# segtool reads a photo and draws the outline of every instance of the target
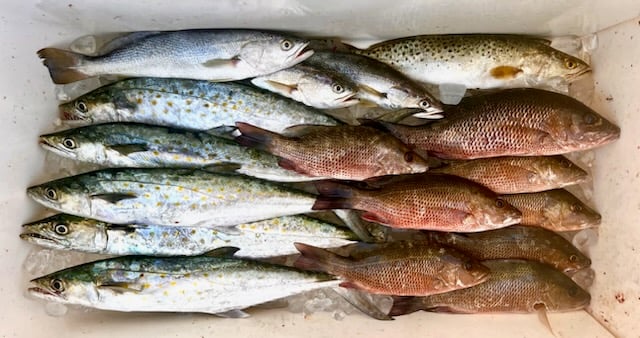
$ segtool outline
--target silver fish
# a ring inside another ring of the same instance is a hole
[[[312,243],[317,246],[326,248],[337,247],[352,243],[356,238],[353,233],[343,228],[304,216],[286,216],[224,228],[181,227],[134,224],[119,225],[67,214],[59,214],[24,225],[20,238],[34,244],[53,249],[72,250],[98,254],[115,255],[179,256],[188,255],[199,255],[220,247],[231,246],[242,248],[236,253],[236,257],[260,258],[298,253],[292,243],[299,242]]]
[[[62,212],[118,224],[136,223],[178,226],[199,226],[210,227],[234,225],[288,215],[300,214],[310,212],[315,201],[315,196],[288,188],[266,181],[259,180],[240,175],[230,175],[190,169],[140,169],[122,168],[99,170],[56,180],[28,188],[27,194],[37,202],[49,208]]]
[[[278,165],[278,158],[264,152],[243,147],[230,140],[215,136],[210,133],[133,123],[107,123],[76,128],[40,136],[40,143],[43,148],[61,156],[79,161],[93,163],[107,167],[153,168],[168,167],[198,168],[214,165],[237,165],[235,172],[258,178],[283,182],[296,182],[313,180],[313,178],[282,168]]]
[[[249,316],[242,309],[303,292],[325,287],[337,286],[338,282],[329,274],[305,272],[281,266],[229,257],[238,248],[223,248],[206,256],[180,257],[164,257],[127,256],[92,262],[66,269],[32,280],[32,287],[28,289],[29,294],[37,298],[64,304],[74,304],[97,309],[130,312],[198,312],[236,318]]]
[[[95,90],[70,102],[60,105],[60,117],[65,122],[79,122],[83,124],[91,124],[107,122],[134,122],[197,130],[208,130],[222,126],[232,126],[238,121],[251,123],[273,131],[282,131],[288,127],[303,124],[338,125],[337,121],[314,109],[272,93],[237,83],[220,83],[183,79],[138,78],[121,81]]]
[[[200,29],[194,30],[155,32],[137,32],[111,42],[107,49],[113,49],[107,54],[93,57],[53,48],[45,48],[37,52],[50,72],[53,83],[60,84],[69,83],[100,75],[115,75],[133,77],[189,78],[216,81],[233,81],[268,74],[294,65],[311,56],[314,51],[306,49],[309,41],[272,32],[236,29]]]

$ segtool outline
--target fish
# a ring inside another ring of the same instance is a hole
[[[57,84],[66,84],[101,75],[114,75],[129,77],[187,78],[222,82],[245,79],[271,73],[298,64],[313,55],[313,51],[307,48],[309,41],[302,39],[277,33],[242,29],[195,29],[191,30],[169,31],[150,33],[137,31],[137,35],[129,34],[110,43],[108,54],[93,57],[55,48],[43,48],[37,53],[49,71],[52,81]]]
[[[304,216],[284,216],[261,221],[241,224],[225,228],[216,228],[160,226],[149,224],[114,224],[67,214],[58,214],[24,225],[20,238],[28,242],[48,248],[59,250],[69,250],[106,255],[183,256],[201,255],[220,247],[231,246],[241,248],[234,256],[244,258],[260,258],[298,253],[292,242],[308,242],[321,247],[337,247],[353,243],[357,238],[351,231]]]
[[[531,193],[507,195],[501,197],[520,210],[523,214],[522,225],[536,226],[557,232],[572,231],[576,231],[596,227],[601,223],[601,215],[594,210],[590,208],[576,197],[564,189],[555,189],[547,191],[535,193]]]
[[[317,52],[303,63],[327,69],[343,75],[350,79],[358,85],[358,91],[356,97],[363,102],[368,102],[386,109],[418,108],[422,111],[421,118],[442,118],[443,105],[421,85],[414,82],[402,74],[385,64],[367,57],[349,53],[337,52]]]
[[[59,106],[60,118],[67,124],[84,125],[111,122],[132,122],[179,128],[205,131],[224,126],[233,126],[236,121],[248,122],[270,130],[279,132],[290,126],[304,124],[339,125],[339,122],[315,109],[282,97],[282,96],[261,90],[251,86],[238,83],[218,83],[185,79],[138,78],[120,81],[97,89],[76,99]]]
[[[330,251],[301,243],[294,243],[302,255],[295,261],[294,266],[300,269],[325,272],[339,276],[344,280],[340,285],[347,288],[358,289],[377,294],[400,295],[430,295],[473,286],[483,282],[488,278],[489,270],[477,261],[460,253],[454,249],[427,242],[396,241],[383,244],[355,244],[350,256],[346,257],[338,255]]]
[[[313,182],[320,194],[313,206],[313,210],[342,209],[353,209],[365,211],[361,216],[364,220],[379,223],[394,228],[458,232],[474,232],[500,228],[519,223],[521,219],[521,213],[490,190],[478,184],[459,177],[441,174],[418,174],[394,177],[374,188],[358,188],[338,183],[323,181]],[[374,183],[382,181],[373,179]]]
[[[556,156],[526,157],[500,157],[470,160],[466,161],[447,161],[444,166],[430,169],[430,172],[447,174],[459,176],[481,184],[499,194],[515,194],[537,192],[560,188],[585,182],[590,177],[587,172],[563,156],[557,154]]]
[[[256,86],[273,92],[315,108],[322,109],[335,109],[349,107],[359,103],[359,99],[355,98],[357,91],[357,85],[345,76],[319,67],[314,67],[304,64],[298,64],[294,66],[271,74],[265,75],[251,79],[251,83]]]
[[[590,66],[584,61],[555,49],[550,46],[550,41],[541,38],[517,35],[479,34],[454,34],[452,35],[424,35],[408,37],[385,41],[354,52],[388,64],[416,81],[432,84],[454,84],[463,85],[469,89],[485,89],[528,86],[532,83],[546,83],[557,78],[568,83],[591,71]]]
[[[133,168],[113,168],[93,171],[48,182],[28,188],[27,195],[40,204],[56,211],[118,224],[136,223],[175,226],[223,227],[277,217],[311,212],[316,196],[273,183],[244,176],[195,169]]]
[[[476,286],[447,293],[423,297],[398,297],[394,299],[394,303],[389,314],[393,316],[403,315],[421,310],[436,312],[461,313],[469,314],[478,313],[532,313],[542,310],[550,312],[560,312],[577,311],[583,309],[589,305],[591,298],[590,294],[575,283],[567,276],[550,266],[539,262],[506,259],[508,260],[490,260],[481,262],[491,270],[488,280]]]
[[[592,261],[583,254],[566,239],[550,230],[527,226],[515,225],[508,227],[484,232],[464,234],[433,232],[429,233],[429,239],[435,241],[440,244],[450,246],[470,256],[482,261],[496,259],[522,259],[536,261],[547,264],[566,273],[572,273],[590,266]]]
[[[190,168],[201,168],[222,165],[237,165],[235,172],[249,176],[279,182],[294,182],[307,181],[314,178],[281,168],[276,157],[264,152],[240,146],[232,140],[225,139],[217,129],[210,132],[181,129],[135,123],[122,122],[92,125],[70,129],[40,136],[39,143],[43,148],[60,156],[78,161],[97,164],[106,167],[157,168],[165,167]]]
[[[620,128],[613,124],[579,101],[563,94],[532,88],[518,88],[464,98],[457,106],[453,106],[445,112],[446,118],[429,124],[418,126],[410,126],[381,122],[395,136],[408,145],[425,151],[442,159],[472,159],[503,156],[532,156],[555,155],[591,149],[611,143],[620,137]]]
[[[126,312],[184,312],[207,313],[225,317],[240,318],[249,316],[242,309],[303,292],[336,285],[341,282],[328,274],[300,271],[295,269],[229,256],[239,248],[226,247],[204,255],[196,256],[168,257],[124,256],[91,262],[55,272],[32,280],[28,293],[35,298],[57,303],[79,305],[90,308]]]
[[[394,137],[382,131],[366,126],[312,126],[306,125],[296,126],[285,130],[287,137],[246,123],[238,122],[236,126],[240,134],[235,140],[240,144],[266,151],[279,157],[279,163],[282,167],[304,175],[327,178],[354,180],[363,180],[371,177],[395,174],[418,173],[426,171],[429,167],[426,161]]]

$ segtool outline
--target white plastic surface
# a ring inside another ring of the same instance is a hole
[[[585,34],[598,31],[599,46],[592,58],[596,83],[593,108],[623,127],[620,141],[596,151],[594,204],[604,217],[598,244],[591,252],[596,279],[592,290],[592,310],[596,317],[619,336],[637,336],[640,331],[640,257],[636,251],[640,249],[640,95],[640,5],[637,0],[597,1],[566,0],[512,1],[469,0],[449,1],[303,1],[287,0],[257,1],[93,0],[89,1],[25,0],[4,0],[0,14],[0,100],[3,142],[0,148],[2,187],[0,193],[0,264],[1,278],[0,337],[262,337],[266,336],[313,337],[381,337],[404,336],[437,337],[553,337],[534,315],[453,315],[417,313],[389,322],[379,322],[360,315],[352,315],[341,321],[334,320],[328,312],[307,317],[280,310],[257,310],[249,319],[233,320],[201,315],[141,314],[71,311],[61,318],[46,315],[44,304],[24,297],[28,277],[23,271],[22,264],[31,247],[19,239],[20,224],[41,216],[43,211],[25,196],[25,187],[62,175],[44,164],[44,151],[37,146],[37,135],[52,130],[57,111],[53,85],[35,53],[40,47],[62,45],[84,34],[151,29],[176,29],[200,27],[247,27],[283,29],[327,36],[341,36],[356,39],[377,39],[429,33],[491,32],[546,34]],[[609,333],[585,312],[550,315],[551,324],[558,337],[610,337]]]

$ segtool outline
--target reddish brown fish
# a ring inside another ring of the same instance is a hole
[[[498,197],[494,192],[478,184],[456,176],[437,174],[419,174],[395,178],[370,190],[358,189],[332,182],[317,182],[316,187],[320,194],[313,207],[314,210],[338,209],[355,209],[365,211],[361,218],[366,220],[397,228],[461,232],[475,232],[499,228],[521,222],[521,214],[517,209]]]
[[[483,185],[500,194],[513,194],[542,191],[559,188],[584,182],[588,177],[587,172],[562,156],[547,156],[545,157],[501,157],[471,160],[467,161],[449,161],[443,166],[429,171],[435,173],[444,173],[463,177]]]
[[[474,259],[470,258],[451,248],[428,242],[418,242],[399,241],[382,244],[359,244],[354,247],[348,257],[338,255],[327,250],[300,243],[294,243],[302,255],[295,263],[296,267],[306,270],[324,271],[342,277],[345,281],[341,286],[359,289],[378,294],[399,295],[431,295],[473,286],[483,282],[488,278],[488,269]]]
[[[536,193],[531,193],[508,195],[504,195],[501,197],[521,211],[524,216],[520,224],[545,228],[556,232],[569,231],[575,231],[598,226],[601,221],[601,215],[586,205],[576,197],[567,191],[562,189],[553,190]]]
[[[407,144],[444,159],[470,159],[503,156],[522,156],[553,155],[594,148],[612,142],[620,137],[620,129],[580,102],[568,96],[553,92],[527,88],[528,89],[509,89],[494,93],[469,97],[445,112],[446,119],[420,126],[408,126],[384,123],[394,135]]]
[[[382,131],[366,126],[337,126],[329,128],[322,126],[299,126],[291,128],[285,131],[289,136],[285,136],[275,133],[244,123],[237,123],[236,125],[241,134],[236,139],[240,144],[265,150],[279,157],[279,164],[283,167],[309,176],[353,180],[362,180],[372,177],[386,175],[414,173],[421,173],[428,169],[427,162],[394,137]]]
[[[551,231],[541,228],[525,226],[511,226],[506,228],[483,232],[467,234],[461,234],[434,232],[428,233],[429,238],[443,245],[451,246],[470,256],[482,261],[493,259],[523,259],[541,262],[550,265],[559,270],[569,273],[591,266],[591,261],[568,241],[561,236]]]
[[[421,310],[436,312],[465,313],[530,313],[542,310],[553,312],[576,311],[584,308],[589,305],[591,297],[588,292],[584,290],[564,274],[550,266],[536,262],[520,260],[493,260],[483,262],[491,271],[489,279],[485,282],[473,287],[454,291],[448,293],[423,297],[396,297],[389,314],[395,316],[402,315]]]

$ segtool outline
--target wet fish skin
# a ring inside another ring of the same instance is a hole
[[[382,42],[355,52],[386,63],[417,81],[438,85],[451,83],[464,85],[469,89],[485,89],[521,86],[528,86],[532,83],[541,83],[558,78],[568,81],[572,81],[581,75],[590,71],[589,65],[582,60],[557,50],[549,46],[550,42],[536,37],[513,35],[481,34],[454,34],[452,35],[424,35],[401,38]]]
[[[212,257],[206,256],[168,257],[125,256],[88,263],[63,270],[32,280],[32,287],[27,290],[31,296],[49,301],[64,304],[74,304],[97,309],[127,312],[195,312],[215,314],[227,317],[248,317],[241,309],[317,288],[337,286],[338,282],[331,276],[320,273],[303,272],[290,268],[230,257]]]
[[[421,174],[374,178],[365,182],[374,184],[372,189],[362,189],[331,182],[321,181],[315,183],[320,195],[313,207],[314,210],[338,209],[353,209],[365,211],[362,215],[363,219],[396,228],[459,232],[474,232],[500,228],[519,223],[522,215],[517,209],[501,199],[489,189],[465,179],[449,175],[425,173]]]
[[[220,165],[237,165],[235,172],[258,178],[282,182],[292,182],[307,181],[312,178],[281,168],[278,164],[278,159],[270,154],[240,146],[235,142],[204,132],[192,131],[174,128],[122,122],[93,125],[70,129],[40,136],[40,143],[43,148],[61,156],[79,161],[92,163],[107,167],[152,168],[172,167],[181,168],[199,168]]]
[[[563,94],[531,88],[520,88],[464,98],[460,104],[447,110],[445,119],[421,126],[406,126],[388,123],[383,123],[389,131],[405,143],[444,159],[471,159],[502,156],[531,156],[554,155],[590,149],[608,144],[619,138],[620,129],[577,100]]]
[[[341,124],[332,118],[323,114],[319,111],[275,94],[237,83],[217,83],[185,79],[138,78],[120,81],[97,89],[59,107],[61,120],[66,123],[83,124],[93,124],[109,122],[132,122],[204,131],[223,126],[232,126],[238,121],[248,122],[270,130],[279,132],[290,126],[303,124],[336,125]]]
[[[363,180],[371,177],[386,175],[425,172],[428,168],[427,162],[394,137],[377,129],[365,126],[299,126],[288,129],[285,136],[244,123],[237,123],[236,126],[241,135],[236,138],[237,143],[264,150],[279,157],[281,166],[309,176],[339,179],[356,180]]]
[[[304,216],[286,216],[224,228],[213,229],[198,227],[180,227],[143,224],[113,224],[67,214],[58,214],[47,218],[23,225],[23,230],[20,236],[23,240],[52,249],[70,250],[109,255],[185,256],[199,255],[220,247],[233,246],[242,248],[235,255],[236,257],[257,258],[292,254],[297,252],[291,243],[298,241],[309,242],[321,247],[335,247],[352,243],[357,237],[348,230]]]
[[[548,265],[536,262],[520,260],[491,260],[482,262],[491,270],[488,280],[476,286],[447,293],[425,297],[400,297],[395,299],[390,315],[395,316],[402,315],[421,310],[436,312],[465,313],[530,313],[538,311],[540,306],[544,305],[545,310],[551,312],[562,312],[582,310],[589,305],[591,298],[588,292],[581,288],[561,272]]]
[[[302,256],[296,260],[294,265],[299,268],[327,272],[342,277],[345,281],[341,286],[363,290],[376,294],[403,295],[425,295],[441,293],[472,286],[484,282],[488,276],[488,269],[478,262],[450,248],[427,242],[396,241],[383,244],[353,244],[349,257],[340,256],[327,250],[300,243],[294,243]]]
[[[501,197],[520,210],[523,214],[522,225],[526,225],[535,226],[548,229],[557,232],[582,230],[588,228],[597,227],[601,221],[601,215],[586,205],[576,197],[564,189],[555,189],[543,192],[508,195],[504,195]]]
[[[130,34],[116,42],[120,45],[107,54],[93,57],[53,48],[41,49],[38,54],[49,71],[53,82],[57,84],[65,84],[100,75],[114,75],[134,77],[188,78],[215,81],[233,81],[268,74],[297,64],[311,56],[314,52],[306,49],[309,41],[277,33],[238,29],[199,29],[191,30],[158,32],[157,34],[146,34],[139,32],[135,35]]]
[[[349,107],[358,104],[359,100],[355,96],[357,93],[357,85],[346,77],[335,72],[318,67],[314,67],[304,64],[299,64],[292,67],[270,74],[258,77],[251,80],[252,84],[264,89],[271,91],[318,109],[333,109]]]
[[[568,241],[552,231],[541,228],[526,226],[515,225],[508,227],[484,232],[465,234],[444,233],[434,232],[429,233],[429,239],[444,245],[450,246],[470,256],[482,261],[496,259],[521,259],[542,262],[566,273],[572,273],[581,269],[588,268],[591,264],[591,260],[583,254]]]
[[[136,223],[175,226],[223,227],[288,215],[300,214],[310,212],[316,198],[312,195],[291,189],[275,183],[255,179],[240,175],[221,174],[202,170],[182,169],[164,169],[119,168],[99,170],[59,179],[28,188],[27,194],[37,202],[56,211],[118,224]]]
[[[555,156],[533,157],[499,157],[479,159],[464,161],[446,161],[445,165],[439,168],[429,169],[433,173],[441,173],[459,176],[481,184],[499,194],[514,194],[536,192],[560,188],[585,182],[589,177],[588,173],[563,156],[557,155]]]
[[[306,60],[304,64],[321,67],[345,75],[359,86],[357,97],[362,101],[367,101],[386,109],[415,108],[421,109],[429,115],[439,115],[443,110],[442,104],[421,85],[416,83],[387,65],[367,57],[343,52],[316,52],[313,57]]]

